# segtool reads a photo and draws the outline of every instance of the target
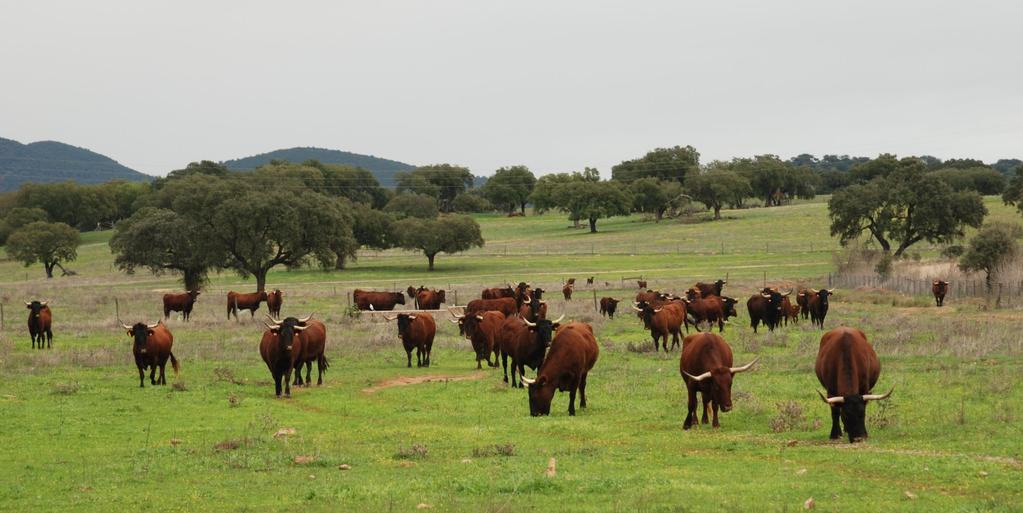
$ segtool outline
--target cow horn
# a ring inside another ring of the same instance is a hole
[[[723,284],[727,284],[727,280],[721,280],[722,285]]]
[[[273,326],[265,321],[263,321],[264,325],[268,328],[267,329],[271,331],[275,329],[276,327],[277,326]]]
[[[413,315],[409,314],[411,315],[408,315],[409,319],[411,320],[415,320],[417,316]]]
[[[394,316],[392,317],[385,314],[383,317],[388,321],[392,321],[396,320],[398,316]]]
[[[762,292],[761,295],[762,297],[767,298],[771,298],[771,294],[766,294]]]
[[[313,314],[309,314],[307,317],[298,319],[299,322],[301,323],[305,323],[309,321],[313,316]]]
[[[524,383],[527,385],[532,385],[537,382],[535,381],[537,380],[532,380],[528,378],[526,378],[524,374],[520,373],[520,382]]]
[[[274,318],[269,314],[266,314],[267,319],[275,326],[273,327],[279,327],[281,324],[283,322]]]
[[[531,298],[528,296],[527,296],[523,299],[523,303],[526,304],[530,304],[531,302]]]
[[[697,376],[694,376],[684,371],[681,371],[684,375],[694,381],[698,382],[710,377],[711,373],[709,371],[701,374]]]
[[[158,322],[153,324],[148,324],[147,327],[149,329],[154,329],[158,326],[160,325],[161,321],[158,320]]]
[[[535,323],[531,323],[531,322],[524,318],[521,318],[521,319],[526,326],[531,327],[535,327],[536,325]]]
[[[131,331],[132,327],[124,323],[119,319],[118,318],[118,322],[122,325],[123,329]]]
[[[305,330],[308,329],[308,326],[297,326],[297,325],[293,327],[294,330],[300,332]]]
[[[483,321],[483,316],[478,314],[475,315],[475,316],[479,321]]]
[[[836,289],[834,288],[830,289],[825,289],[827,290],[829,294],[833,294]]]
[[[27,306],[31,306],[31,302],[25,302],[26,307]]]
[[[654,313],[659,313],[662,309],[663,311],[663,307],[661,308],[654,309]]]
[[[760,357],[759,356],[746,365],[739,367],[733,367],[729,369],[733,373],[739,373],[747,371],[755,365],[759,361]]]
[[[636,307],[635,304],[631,306],[635,311],[639,312],[643,312],[643,310],[639,308]]]
[[[544,300],[540,300],[539,303],[542,304],[546,304],[546,301]]]
[[[552,324],[557,324],[565,318],[566,314],[562,314],[559,318],[553,321]]]
[[[48,304],[48,300],[44,300],[40,302],[41,307],[42,306],[47,306]]]
[[[891,395],[894,390],[894,385],[887,393],[879,395],[875,394],[868,394],[863,396],[864,401],[878,400],[882,400],[886,399]]]
[[[844,403],[844,397],[840,396],[834,397],[826,397],[818,391],[818,395],[820,396],[823,401],[831,405]]]
[[[454,324],[459,324],[459,321],[457,320],[452,319],[448,319],[448,321]]]
[[[933,285],[937,285],[939,282],[940,281],[937,280],[933,281]]]

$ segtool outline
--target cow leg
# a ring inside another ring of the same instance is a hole
[[[137,366],[139,374],[140,384],[140,388],[144,388],[145,367],[144,364],[137,363]]]
[[[299,363],[299,368],[295,375],[294,380],[292,384],[296,386],[300,386],[303,383],[301,371],[301,363]]]
[[[317,359],[317,363],[318,377],[317,386],[321,386],[323,382],[322,378],[324,370],[324,366],[325,356],[321,356]]]
[[[36,347],[36,337],[34,333],[30,333],[31,345],[32,343],[32,349],[35,349]]]
[[[281,382],[282,378],[282,374],[276,371],[274,374],[275,385],[275,389],[276,397],[279,398],[281,397],[282,388],[282,384]]]
[[[708,424],[708,408],[710,403],[707,392],[701,392],[703,408],[702,420],[702,424]]]
[[[502,353],[500,359],[501,357],[504,374],[503,382],[507,383],[509,382],[508,373],[508,356],[506,353]]]
[[[830,439],[837,439],[841,438],[842,432],[840,425],[840,413],[839,408],[835,407],[831,407],[831,411],[833,426],[830,435]]]
[[[712,401],[711,405],[712,405],[713,416],[712,423],[712,428],[720,428],[720,425],[718,417],[718,413],[719,407],[716,401]]]
[[[307,387],[311,386],[311,379],[312,361],[308,361],[307,363],[306,361],[306,373],[305,386]]]
[[[693,424],[696,424],[696,412],[697,404],[696,391],[693,384],[686,383],[688,398],[687,413],[683,427],[686,431],[691,428]]]
[[[50,328],[47,328],[47,349],[52,348],[52,342],[53,336],[52,332]]]
[[[285,397],[290,399],[291,377],[292,371],[294,367],[293,365],[289,365],[284,377]]]
[[[411,349],[408,349],[406,350],[407,354],[407,362],[408,360],[407,367],[410,368],[411,368]]]
[[[720,318],[718,319],[719,333],[723,332],[724,328],[724,318]]]
[[[570,402],[568,411],[570,416],[574,416],[576,412],[575,409],[576,387],[572,387],[569,391]]]
[[[585,391],[586,385],[587,373],[583,373],[579,383],[580,401],[580,408],[586,408],[586,396]]]
[[[160,363],[159,368],[160,375],[159,380],[159,384],[164,385],[166,385],[165,369],[166,364],[166,360],[164,360],[164,361]]]
[[[153,362],[149,364],[150,370],[150,380],[152,385],[157,385],[155,378],[157,367],[156,363],[154,362]]]

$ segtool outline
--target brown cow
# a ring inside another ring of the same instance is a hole
[[[146,367],[150,368],[150,380],[152,385],[166,384],[165,369],[166,362],[169,358],[176,376],[180,369],[179,363],[171,351],[173,343],[173,337],[170,331],[159,321],[154,324],[136,323],[133,327],[121,322],[128,335],[134,339],[132,351],[139,374],[140,388],[144,388],[144,376]],[[158,366],[160,373],[159,379],[154,378]]]
[[[33,349],[35,349],[37,340],[39,349],[44,349],[44,338],[48,348],[52,348],[52,313],[48,305],[48,301],[42,301],[34,300],[30,302],[25,302],[26,306],[30,311],[27,324],[31,339]]]
[[[571,300],[574,285],[570,283],[566,283],[563,287],[562,291],[565,300],[567,301]]]
[[[418,294],[422,291],[427,290],[425,286],[420,286],[419,288],[415,288],[410,285],[406,290],[408,297],[414,301],[414,305],[416,309],[420,309],[418,302]]]
[[[794,326],[798,321],[800,308],[798,304],[794,305],[790,302],[788,296],[784,296],[782,299],[782,317],[786,326],[791,322]]]
[[[637,283],[638,288],[642,289],[646,289],[647,287],[647,281],[645,280],[638,280]]]
[[[452,320],[455,324],[460,324],[465,335],[470,341],[476,355],[477,368],[482,369],[481,361],[486,360],[489,367],[498,367],[497,358],[499,354],[499,349],[496,344],[497,337],[501,327],[506,318],[501,312],[493,311],[489,311],[476,314],[457,316],[457,320]],[[490,361],[493,353],[494,360]]]
[[[606,316],[613,320],[617,305],[621,300],[609,297],[604,297],[600,299],[600,312],[602,316]]]
[[[578,390],[580,397],[580,408],[586,408],[586,384],[588,375],[597,361],[599,354],[599,348],[590,325],[578,322],[571,322],[559,328],[550,346],[549,352],[538,370],[536,379],[531,380],[520,374],[520,381],[528,386],[528,394],[531,416],[549,415],[551,403],[556,390],[568,391],[570,400],[568,410],[570,417],[575,415],[575,398]]]
[[[283,291],[276,289],[272,292],[267,294],[266,302],[270,317],[279,318],[281,309],[283,302]]]
[[[832,420],[831,439],[839,439],[842,433],[839,418],[845,427],[850,443],[861,441],[868,436],[865,426],[866,406],[869,401],[887,399],[894,389],[883,395],[870,394],[879,379],[881,367],[875,351],[867,340],[863,331],[854,328],[840,327],[827,332],[821,340],[815,367],[816,375],[827,393],[826,397],[818,392],[822,399],[831,406]]]
[[[516,300],[516,308],[521,309],[523,302],[524,304],[525,299],[531,296],[531,284],[524,282],[520,282],[516,287],[514,291],[514,296],[513,296]]]
[[[249,310],[252,317],[253,317],[261,302],[267,301],[267,293],[263,291],[252,293],[240,293],[233,291],[229,291],[227,295],[227,316],[230,320],[232,313],[238,321],[238,310]]]
[[[712,283],[698,282],[692,287],[700,291],[702,297],[707,297],[713,295],[722,296],[722,290],[727,281],[720,279]]]
[[[486,311],[500,311],[507,317],[513,316],[517,313],[516,302],[513,297],[506,297],[497,299],[476,299],[469,302],[464,309],[464,314],[478,313]]]
[[[481,299],[497,299],[509,297],[514,298],[516,291],[509,284],[507,287],[501,288],[490,288],[484,289],[481,293]]]
[[[529,296],[526,297],[522,305],[519,309],[519,316],[535,323],[537,319],[545,319],[547,314],[547,303],[541,299],[544,290],[540,288],[536,288],[531,291]]]
[[[753,295],[747,300],[747,306],[750,317],[751,326],[756,334],[760,322],[763,322],[771,332],[779,326],[783,318],[782,305],[783,296],[788,296],[791,292],[784,294],[772,289],[766,289]]]
[[[298,326],[306,328],[299,333],[301,352],[296,360],[295,367],[295,375],[293,385],[307,387],[311,385],[311,371],[313,362],[317,363],[318,377],[317,386],[323,385],[322,375],[329,367],[329,361],[325,355],[326,333],[325,325],[317,320],[311,320],[312,314],[298,321]],[[304,381],[302,377],[302,367],[304,363],[306,367],[306,376]],[[275,325],[284,322],[273,318],[269,318]]]
[[[731,297],[710,295],[709,297],[700,297],[692,300],[679,298],[685,303],[689,314],[692,316],[692,321],[695,328],[700,331],[699,324],[705,321],[708,325],[708,330],[712,330],[713,324],[716,322],[719,328],[719,332],[723,332],[723,328],[725,323],[729,317],[736,317],[737,313],[735,307],[737,300]]]
[[[541,319],[534,323],[518,317],[507,317],[498,333],[497,342],[500,348],[502,364],[504,371],[504,381],[508,383],[508,358],[512,359],[511,387],[523,388],[522,382],[516,385],[516,375],[522,375],[526,366],[534,369],[538,368],[543,361],[546,350],[549,345],[554,331],[559,327],[564,315],[555,320]]]
[[[405,305],[405,301],[404,294],[400,293],[369,291],[358,289],[353,290],[353,299],[358,309],[362,311],[392,311],[397,304]]]
[[[810,313],[811,322],[820,329],[823,329],[823,324],[829,309],[829,296],[833,294],[835,289],[821,289],[808,298],[808,309]]]
[[[713,409],[713,428],[719,428],[718,411],[728,412],[732,409],[731,388],[734,375],[748,370],[758,361],[759,357],[745,366],[733,367],[733,356],[731,348],[720,335],[708,332],[690,335],[685,338],[680,359],[680,371],[686,385],[688,394],[688,409],[683,428],[688,430],[694,425],[698,425],[697,414],[697,391],[702,395],[703,409],[702,423],[708,423],[708,405]]]
[[[417,357],[417,367],[429,367],[431,362],[430,357],[433,343],[436,333],[436,324],[431,314],[423,312],[415,314],[399,314],[393,317],[384,317],[389,321],[397,320],[398,332],[407,355],[407,367],[411,368],[411,353],[415,348]]]
[[[817,290],[813,289],[803,288],[798,291],[797,298],[797,304],[799,308],[802,319],[806,321],[809,317],[809,311],[808,304],[810,296],[817,293]]]
[[[177,294],[166,294],[163,296],[164,314],[164,319],[168,319],[171,311],[177,311],[182,313],[182,320],[188,321],[194,305],[200,293],[197,289],[183,293]]]
[[[285,396],[290,398],[291,377],[292,371],[300,364],[299,360],[303,353],[301,332],[307,329],[296,317],[288,317],[279,323],[275,321],[271,323],[264,322],[267,328],[262,337],[259,348],[261,356],[271,373],[275,383],[276,398],[280,398],[283,384]]]
[[[441,305],[446,302],[446,295],[445,290],[435,290],[421,289],[416,296],[416,301],[417,309],[428,310],[436,310],[440,309]]]
[[[594,284],[595,276],[591,276],[587,278],[587,285],[591,285],[592,286]]]
[[[935,280],[932,284],[932,292],[935,298],[937,308],[938,307],[942,307],[944,299],[946,295],[948,288],[948,282],[940,280]]]
[[[672,350],[679,342],[681,327],[686,318],[685,306],[679,303],[671,302],[657,308],[646,302],[642,302],[631,307],[643,316],[644,324],[649,330],[656,351],[659,351],[658,341],[661,340],[665,352],[669,352],[668,341],[668,335],[672,336]]]

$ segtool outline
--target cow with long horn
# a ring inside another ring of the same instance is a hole
[[[516,384],[516,376],[524,373],[527,366],[533,369],[538,368],[543,361],[546,350],[552,339],[554,331],[557,330],[565,316],[563,315],[555,320],[539,319],[535,322],[516,316],[506,318],[499,332],[497,342],[500,348],[502,365],[504,372],[504,381],[508,383],[508,361],[510,357],[512,366],[511,381],[512,387],[523,387],[522,383]]]
[[[137,323],[132,326],[121,322],[122,328],[126,330],[127,335],[133,338],[132,351],[139,374],[140,388],[144,388],[144,377],[146,367],[150,368],[150,380],[152,385],[166,384],[165,369],[166,363],[169,358],[175,374],[179,374],[180,368],[179,362],[172,353],[173,337],[171,332],[159,321],[153,324]],[[154,377],[158,367],[159,369],[159,378]]]
[[[288,317],[281,321],[270,319],[269,322],[263,321],[267,329],[263,334],[260,344],[260,354],[274,378],[276,397],[280,399],[282,390],[282,381],[285,396],[290,398],[291,376],[303,353],[301,334],[308,327],[301,325],[298,318]]]
[[[932,284],[932,293],[935,299],[937,307],[942,307],[944,299],[947,293],[949,282],[941,280],[934,280]]]
[[[47,348],[52,348],[52,313],[48,305],[48,301],[34,300],[30,302],[25,302],[26,308],[30,310],[30,314],[28,318],[28,327],[33,349],[37,348],[37,341],[39,349],[44,349],[44,341]]]
[[[541,298],[544,291],[542,288],[534,288],[523,299],[519,312],[520,317],[535,322],[539,319],[546,318],[547,312],[547,303]]]
[[[791,294],[791,290],[784,294],[774,289],[767,288],[751,296],[747,302],[747,306],[750,317],[751,326],[756,334],[758,326],[762,321],[768,327],[769,331],[773,331],[780,323],[783,318],[783,311],[782,298]]]
[[[828,395],[818,393],[831,408],[832,420],[831,439],[841,438],[843,424],[850,443],[864,440],[868,436],[865,424],[867,402],[887,399],[894,389],[885,394],[873,394],[872,391],[879,378],[881,367],[877,356],[863,331],[853,328],[841,327],[829,331],[822,337],[815,366],[816,375]]]
[[[481,362],[485,360],[490,367],[496,367],[498,363],[497,358],[500,353],[496,343],[501,326],[506,319],[505,315],[497,311],[487,311],[482,313],[460,316],[458,321],[451,321],[457,323],[461,321],[465,337],[469,339],[476,357],[477,369],[482,369]],[[495,356],[492,362],[491,355]],[[528,306],[523,304],[524,309]]]
[[[313,315],[311,314],[306,317],[297,319],[297,326],[301,328],[298,333],[301,350],[296,360],[295,375],[292,385],[299,386],[311,386],[311,372],[313,362],[317,364],[318,377],[317,386],[322,385],[324,372],[329,368],[329,361],[325,355],[326,335],[326,327],[322,322],[312,319]],[[275,325],[279,325],[284,322],[268,315],[268,320]],[[305,380],[302,377],[302,367],[304,363],[306,370]]]
[[[529,379],[520,374],[520,382],[527,385],[530,410],[531,416],[549,415],[551,402],[556,390],[569,392],[569,416],[575,416],[575,401],[577,390],[580,395],[580,408],[586,408],[586,385],[588,374],[592,369],[599,356],[599,349],[590,325],[578,322],[570,322],[558,328],[546,357],[539,368],[535,379]]]
[[[656,351],[660,350],[659,341],[660,340],[665,352],[669,352],[668,340],[669,334],[672,338],[671,350],[679,344],[681,328],[686,321],[686,308],[684,304],[672,301],[656,308],[645,301],[631,307],[643,316],[644,325],[648,328]]]
[[[431,314],[423,312],[415,314],[402,313],[395,316],[384,316],[389,321],[397,320],[398,332],[407,355],[407,367],[411,367],[411,353],[415,348],[417,359],[417,367],[429,367],[431,362],[430,358],[434,339],[436,334],[436,324]]]
[[[702,394],[703,406],[702,423],[708,423],[708,407],[713,411],[712,427],[719,428],[718,411],[727,412],[732,409],[731,393],[732,383],[735,375],[750,370],[759,358],[743,366],[734,367],[732,350],[725,340],[719,335],[708,332],[690,335],[685,338],[680,361],[680,372],[686,385],[688,394],[688,409],[683,428],[688,429],[699,423],[697,416],[697,393]]]
[[[829,297],[834,294],[834,289],[821,289],[809,297],[807,302],[810,314],[811,322],[820,329],[823,329],[823,324],[828,312],[829,306]]]

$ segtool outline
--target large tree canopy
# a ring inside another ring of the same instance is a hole
[[[1023,165],[1016,168],[1014,177],[1009,182],[1002,195],[1003,202],[1009,205],[1016,205],[1021,214],[1023,214]]]
[[[764,206],[777,206],[792,198],[812,199],[816,194],[816,189],[819,178],[809,167],[796,167],[774,155],[758,155],[751,159],[747,158],[734,159],[728,166],[747,179],[755,195],[764,200]]]
[[[145,268],[157,275],[169,272],[180,273],[186,290],[199,290],[212,269],[223,267],[222,255],[209,245],[213,242],[210,237],[200,235],[205,228],[194,220],[167,209],[148,207],[138,211],[131,217],[118,223],[109,244],[115,257],[115,264],[122,270],[132,274],[137,268]]]
[[[720,211],[726,205],[737,207],[741,206],[745,198],[752,196],[753,192],[747,179],[735,172],[725,168],[714,168],[706,172],[689,177],[686,182],[686,188],[692,199],[703,204],[709,209],[713,210],[715,220],[721,219]]]
[[[398,192],[411,192],[433,196],[437,201],[442,211],[450,213],[454,197],[472,187],[474,178],[468,168],[446,164],[436,164],[416,168],[412,171],[397,174]]]
[[[14,259],[23,263],[26,267],[36,262],[43,263],[47,278],[53,278],[53,268],[60,265],[60,261],[67,262],[77,259],[77,248],[80,243],[80,236],[78,231],[63,223],[51,223],[43,221],[37,221],[24,225],[9,236],[6,246],[8,254]]]
[[[1023,234],[1023,230],[1018,224],[1010,223],[991,223],[984,225],[970,241],[966,250],[960,259],[959,267],[963,270],[969,272],[983,271],[985,275],[985,282],[989,293],[992,289],[992,279],[997,271],[1018,253],[1018,246],[1017,239]]]
[[[450,254],[467,250],[473,247],[482,247],[484,243],[478,223],[468,216],[454,215],[448,215],[433,219],[407,218],[394,223],[394,235],[397,242],[402,248],[421,251],[428,259],[428,270],[433,272],[435,258],[437,254],[442,252]]]
[[[648,177],[633,181],[628,187],[633,199],[633,207],[635,211],[654,215],[657,222],[661,220],[666,212],[670,209],[678,209],[686,200],[681,184],[674,181],[665,181],[652,177]]]
[[[854,185],[835,193],[828,204],[831,221],[831,234],[839,237],[843,245],[857,238],[864,232],[869,233],[887,254],[895,245],[894,256],[899,257],[909,247],[923,239],[933,243],[945,243],[962,238],[966,227],[979,227],[987,213],[980,196],[972,191],[956,192],[941,179],[926,173],[924,164],[916,159],[906,159],[886,175],[880,175],[865,184]]]
[[[619,183],[612,181],[571,181],[558,186],[555,192],[560,198],[558,208],[568,212],[572,221],[588,220],[590,233],[597,233],[597,221],[602,218],[616,216],[627,215],[631,212],[632,204],[631,195],[625,191]]]
[[[498,169],[482,188],[484,196],[494,205],[508,212],[513,212],[517,207],[525,215],[525,207],[536,184],[537,180],[531,171],[525,166],[519,166],[505,167]]]
[[[681,184],[689,174],[694,173],[698,170],[700,154],[691,146],[676,146],[671,148],[658,148],[649,152],[641,158],[625,161],[612,168],[612,179],[625,182],[629,182],[646,177],[652,177],[667,181],[675,181]]]

